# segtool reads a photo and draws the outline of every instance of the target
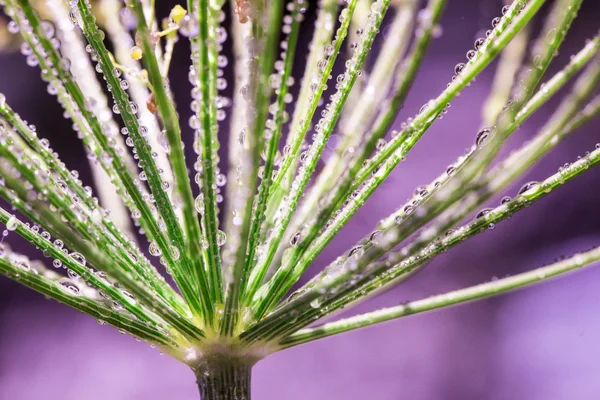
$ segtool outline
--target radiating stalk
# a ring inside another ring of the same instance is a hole
[[[417,214],[414,210],[415,206],[409,202],[406,207],[402,207],[393,215],[376,228],[377,236],[371,234],[365,239],[354,246],[341,261],[355,261],[347,263],[337,260],[328,267],[323,273],[313,280],[300,291],[301,296],[280,308],[269,317],[273,319],[280,318],[287,310],[296,306],[301,302],[319,297],[321,281],[333,280],[340,283],[340,275],[345,276],[346,281],[351,280],[353,275],[358,274],[363,275],[359,282],[354,282],[360,287],[366,281],[369,288],[374,288],[373,282],[379,282],[378,274],[385,273],[390,261],[377,263],[370,267],[367,274],[365,270],[365,262],[374,261],[414,231],[400,233],[395,224],[402,223]],[[565,84],[573,74],[583,67],[587,61],[597,53],[600,42],[592,40],[576,55],[572,59],[568,66],[558,73],[547,83],[543,90],[538,91],[523,108],[522,112],[518,114],[513,125],[508,129],[512,131],[521,124],[536,110]],[[361,288],[355,291],[356,287],[348,287],[344,289],[339,287],[334,290],[340,298],[354,291],[358,293],[368,293],[372,291]],[[405,252],[397,253],[400,262]],[[339,304],[334,307],[330,307],[327,312],[331,312],[337,308]],[[468,155],[466,163],[472,161],[472,157]],[[435,211],[431,211],[425,216],[427,217]],[[440,190],[444,190],[446,186],[442,185]],[[430,211],[437,208],[430,206]],[[459,220],[465,214],[460,214]],[[461,172],[460,168],[457,173]],[[443,198],[447,197],[439,195]]]
[[[365,264],[376,260],[408,237],[419,228],[439,214],[445,207],[457,200],[443,191],[454,191],[448,184],[452,184],[454,175],[460,174],[463,168],[471,162],[485,143],[479,143],[479,147],[474,145],[469,153],[455,162],[431,184],[417,189],[414,196],[394,213],[380,223],[374,230],[368,237],[354,245],[348,253],[353,255],[341,257],[325,269],[322,276],[339,267],[342,262],[354,262],[353,268],[364,268]],[[521,172],[530,167],[539,155],[540,147],[547,151],[557,143],[558,139],[551,140],[568,122],[589,97],[598,80],[599,68],[596,63],[592,63],[584,75],[577,81],[575,92],[564,101],[563,105],[536,139],[535,144],[530,148],[531,152],[520,152],[518,161],[505,163],[500,165]],[[575,73],[579,71],[599,49],[600,42],[590,41],[583,50],[572,58],[571,63],[549,80],[543,90],[538,91],[517,115],[512,125],[507,128],[506,133],[513,132],[565,85]],[[472,195],[481,188],[488,186],[487,175],[482,182],[478,181],[460,191],[460,195],[464,203],[473,203],[472,211],[475,204],[479,204],[510,183],[513,179],[504,179],[502,185],[497,187],[484,198]],[[466,214],[454,210],[452,214],[456,223],[461,220]],[[425,213],[419,211],[426,207],[430,210]],[[507,172],[506,178],[515,176]],[[361,253],[352,252],[358,248]],[[429,235],[429,230],[423,233]],[[538,147],[537,152],[533,147]],[[318,281],[318,277],[312,281]]]
[[[3,248],[4,253],[0,258],[0,273],[28,287],[93,317],[102,323],[107,323],[124,332],[128,332],[141,339],[157,344],[170,353],[179,346],[177,342],[163,332],[156,328],[123,314],[114,312],[111,308],[100,303],[98,295],[87,290],[76,292],[64,286],[61,282],[63,276],[45,268],[39,263],[31,261],[24,257]]]
[[[114,48],[114,55],[117,62],[128,70],[129,93],[133,101],[139,105],[138,114],[141,124],[147,127],[149,132],[147,139],[150,146],[157,155],[155,161],[159,169],[163,171],[163,179],[170,184],[175,192],[179,189],[174,184],[174,179],[170,161],[167,156],[166,143],[161,142],[169,141],[161,131],[157,118],[148,108],[148,104],[151,99],[151,93],[140,78],[142,68],[140,62],[135,60],[131,56],[131,49],[135,43],[129,32],[124,28],[119,20],[119,14],[123,9],[118,0],[102,0],[98,6],[104,18],[104,26]],[[182,218],[181,209],[177,208],[178,217]],[[142,0],[142,4],[148,2]]]
[[[85,93],[96,101],[96,111],[100,120],[108,125],[114,134],[120,129],[113,119],[112,113],[108,105],[108,101],[102,90],[101,86],[96,77],[94,69],[85,51],[85,42],[75,29],[69,19],[68,10],[63,0],[47,0],[46,5],[55,23],[56,30],[61,42],[61,54],[69,60],[75,60],[70,69],[73,75]],[[105,208],[110,210],[117,225],[121,230],[127,233],[130,237],[134,237],[130,216],[123,202],[112,184],[108,175],[101,166],[90,160],[90,165],[97,190],[101,203]],[[120,139],[122,146],[123,142],[119,135],[113,135]]]
[[[250,242],[257,243],[261,236],[260,229],[264,221],[268,197],[271,191],[271,186],[273,182],[273,172],[278,151],[279,142],[281,138],[286,104],[288,100],[289,79],[292,71],[300,26],[305,10],[301,2],[295,2],[289,16],[283,17],[285,22],[290,17],[289,21],[284,23],[284,31],[289,28],[289,32],[285,40],[286,46],[285,55],[283,59],[283,67],[270,77],[271,85],[275,86],[277,80],[280,82],[276,91],[277,97],[275,102],[270,106],[272,117],[267,124],[264,135],[267,141],[266,146],[266,155],[265,164],[261,168],[261,180],[253,209],[254,213],[250,228],[249,236]],[[257,246],[250,246],[247,251],[244,272],[240,277],[234,276],[228,295],[221,327],[221,334],[232,335],[237,322],[239,298],[243,295],[249,273],[256,262]]]
[[[347,105],[343,110],[339,125],[341,139],[332,155],[328,158],[324,168],[304,199],[300,208],[294,218],[292,231],[309,219],[314,210],[314,204],[318,204],[320,198],[328,194],[346,171],[354,151],[363,151],[360,145],[381,108],[382,102],[386,108],[385,100],[394,84],[402,92],[398,94],[393,93],[390,105],[395,104],[394,116],[397,114],[407,95],[411,85],[406,83],[413,81],[424,57],[425,51],[431,41],[432,32],[437,26],[445,1],[432,1],[422,12],[417,29],[418,33],[415,45],[407,59],[403,61],[404,54],[411,38],[417,3],[411,0],[401,4],[391,24],[372,70],[363,90],[358,95],[355,106],[351,108]],[[381,131],[388,132],[389,126]],[[377,140],[382,139],[379,134]],[[388,126],[392,122],[390,118]]]
[[[361,189],[359,193],[351,198],[349,204],[332,222],[326,230],[308,249],[302,257],[301,261],[297,263],[299,251],[295,251],[296,256],[284,261],[285,269],[290,270],[290,276],[285,278],[280,282],[275,281],[267,283],[261,294],[265,303],[271,305],[285,293],[304,271],[308,265],[315,257],[389,174],[418,140],[428,127],[437,117],[446,104],[491,62],[498,53],[533,16],[542,4],[543,0],[533,1],[524,9],[515,3],[498,24],[494,31],[480,49],[479,54],[466,65],[458,76],[442,94],[428,104],[427,108],[422,109],[411,125],[405,129],[408,136],[403,138],[404,135],[396,135],[373,159],[383,158],[381,163],[373,162],[381,167],[375,172]],[[395,141],[403,143],[397,151],[392,150],[396,145]],[[280,286],[284,279],[286,283]],[[308,237],[312,239],[313,233]]]
[[[172,266],[171,271],[175,280],[192,311],[199,319],[210,321],[212,316],[212,306],[209,302],[209,297],[207,293],[203,293],[198,297],[189,281],[190,277],[185,273],[193,270],[190,264],[189,254],[185,251],[184,237],[170,201],[165,191],[162,179],[151,154],[148,144],[143,136],[137,119],[134,114],[127,95],[122,88],[121,81],[114,72],[112,62],[103,42],[104,34],[99,31],[94,21],[94,17],[85,1],[79,0],[77,7],[81,15],[82,30],[95,54],[105,77],[112,90],[113,97],[139,157],[158,209],[167,229],[168,239],[155,224],[150,234],[156,241],[162,255]],[[149,212],[145,205],[141,210],[143,214]],[[132,182],[123,182],[129,187],[135,187]],[[129,193],[136,196],[140,193],[136,190]],[[117,160],[119,156],[115,154],[112,161]],[[120,179],[126,180],[131,177],[125,176]],[[200,285],[200,289],[207,290],[204,286]],[[137,203],[146,204],[141,199]]]
[[[292,185],[292,190],[282,207],[284,211],[273,232],[269,237],[263,255],[259,261],[250,278],[248,296],[254,295],[265,275],[295,210],[299,200],[315,169],[316,165],[337,121],[340,111],[357,76],[357,71],[361,68],[362,64],[375,35],[375,30],[371,29],[364,40],[349,64],[345,73],[338,77],[337,91],[322,113],[322,117],[315,128],[317,132],[314,140]],[[328,80],[337,54],[347,33],[349,23],[356,5],[356,0],[351,0],[347,9],[343,10],[340,18],[342,22],[333,44],[325,51],[330,57],[322,62],[321,83],[317,85],[313,94],[310,108],[311,114],[302,126],[302,132],[306,132],[319,99],[323,92]],[[378,27],[389,4],[388,0],[378,3],[379,10],[374,15],[372,25]],[[254,301],[254,314],[259,319],[264,311],[264,305],[260,305]],[[285,279],[286,271],[279,269],[272,279]],[[269,301],[277,299],[271,297]]]
[[[256,236],[251,236],[254,207],[254,200],[257,195],[256,190],[262,154],[265,149],[264,132],[272,90],[269,84],[270,77],[273,72],[273,66],[275,61],[284,6],[284,0],[276,0],[265,9],[266,4],[261,1],[256,2],[256,8],[252,17],[258,26],[266,20],[266,29],[256,27],[255,37],[259,39],[264,36],[264,42],[253,40],[251,49],[256,51],[252,65],[257,62],[257,76],[248,88],[249,99],[256,99],[253,104],[251,100],[249,105],[253,105],[255,109],[246,109],[252,114],[248,120],[249,124],[243,135],[246,139],[252,159],[247,172],[249,193],[245,198],[245,203],[239,211],[239,240],[240,244],[235,255],[235,263],[233,267],[233,278],[244,276],[245,280],[253,266],[246,263],[247,257],[250,250],[259,245],[256,241]],[[248,290],[244,290],[243,304],[251,297]],[[264,48],[260,49],[261,44]]]
[[[529,184],[522,188],[513,200],[478,215],[474,220],[451,232],[415,254],[402,260],[398,263],[388,265],[386,269],[369,280],[369,289],[355,287],[360,279],[347,279],[346,274],[336,274],[318,284],[311,290],[297,297],[294,302],[280,308],[277,313],[273,313],[254,327],[242,335],[247,342],[251,343],[259,337],[265,340],[289,334],[297,329],[310,323],[335,309],[339,309],[341,305],[335,303],[348,304],[360,300],[370,293],[375,292],[396,282],[404,276],[438,255],[493,226],[547,195],[600,162],[600,147],[540,182]],[[293,324],[281,324],[280,317],[293,310],[297,318]],[[336,287],[334,291],[329,290]]]
[[[311,328],[301,330],[281,340],[282,347],[287,348],[333,335],[342,333],[411,315],[475,300],[499,294],[526,286],[586,267],[594,266],[600,259],[600,246],[589,251],[577,254],[562,261],[530,271],[518,274],[513,276],[434,296],[420,300],[412,301],[402,305],[387,308],[343,319]]]
[[[264,242],[266,238],[266,232],[273,228],[277,218],[283,197],[289,192],[299,160],[299,155],[293,156],[293,149],[300,148],[305,140],[306,133],[299,129],[301,124],[309,113],[311,102],[312,84],[319,84],[319,61],[325,57],[325,48],[332,41],[332,37],[335,31],[335,20],[339,6],[339,2],[335,0],[321,0],[309,53],[304,71],[300,92],[296,100],[293,115],[285,145],[283,149],[283,162],[277,174],[269,200],[267,211],[265,233],[261,241]],[[269,277],[274,271],[272,263],[265,276]],[[281,258],[279,253],[274,260]]]
[[[213,57],[209,57],[215,39],[209,31],[214,28],[211,24],[212,19],[209,13],[209,2],[205,0],[199,0],[194,2],[199,31],[197,39],[192,41],[192,56],[195,66],[195,84],[198,90],[198,96],[199,109],[197,115],[198,119],[195,134],[195,149],[199,147],[198,160],[201,165],[201,170],[197,170],[201,177],[201,197],[195,201],[202,203],[199,211],[202,215],[202,223],[204,238],[203,246],[207,254],[206,267],[210,281],[211,298],[214,303],[221,304],[223,300],[223,294],[220,251],[217,237],[219,233],[216,193],[217,166],[216,151],[219,145],[217,139],[218,125],[216,117],[216,61]],[[211,321],[211,326],[215,321]]]

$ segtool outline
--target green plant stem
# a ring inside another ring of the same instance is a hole
[[[95,221],[99,219],[106,230],[99,230],[94,237],[99,240],[108,241],[119,250],[123,250],[129,253],[125,260],[132,258],[136,260],[131,264],[134,270],[148,282],[150,286],[173,306],[186,315],[189,311],[181,299],[150,264],[138,248],[133,244],[129,238],[122,234],[112,221],[104,216],[106,211],[99,207],[97,203],[86,190],[82,187],[80,183],[56,156],[50,148],[46,148],[41,144],[39,139],[11,108],[5,104],[0,110],[0,114],[23,138],[28,144],[61,179],[57,184],[66,184],[69,190],[73,191],[74,195],[72,198],[82,202],[87,206],[90,219]],[[33,153],[23,142],[19,147],[19,152],[26,154],[33,159]],[[86,233],[90,228],[85,226],[79,232]],[[72,205],[68,205],[62,208],[68,211]],[[44,192],[50,190],[52,186],[43,188]],[[110,251],[106,253],[113,256],[114,252]],[[14,141],[18,139],[17,135],[13,137]]]
[[[153,47],[150,41],[150,32],[146,24],[143,7],[139,1],[133,0],[131,4],[137,16],[137,33],[141,38],[143,49],[145,55],[144,60],[153,90],[153,96],[166,132],[170,151],[169,156],[177,192],[182,196],[183,220],[186,237],[175,239],[179,243],[175,246],[183,246],[176,251],[188,253],[189,263],[179,264],[187,268],[181,274],[187,285],[193,286],[194,290],[200,293],[200,296],[207,296],[209,284],[201,257],[200,238],[200,226],[194,205],[194,200],[182,145],[181,132],[176,111],[172,102],[165,88],[166,84],[153,51]],[[162,214],[164,219],[175,219],[174,224],[177,220],[169,200],[170,211]],[[163,190],[165,181],[160,181],[161,186],[159,190]],[[172,229],[173,233],[181,234],[176,229]],[[165,196],[167,201],[169,196]]]
[[[74,202],[72,197],[66,195],[62,196],[53,189],[61,186],[50,172],[47,184],[40,184],[36,178],[37,174],[29,168],[33,165],[38,165],[37,159],[31,158],[27,148],[19,147],[16,142],[7,147],[0,144],[0,154],[14,166],[38,193],[45,193],[51,205],[61,211],[61,219],[57,218],[53,212],[34,203],[35,214],[26,205],[27,193],[18,193],[22,188],[22,181],[13,180],[7,172],[3,173],[6,183],[16,191],[23,201],[1,188],[0,195],[7,200],[35,222],[48,227],[58,237],[62,238],[70,248],[82,253],[89,263],[117,278],[121,285],[137,297],[140,302],[191,339],[203,338],[203,333],[186,318],[181,317],[188,314],[178,303],[178,297],[173,297],[171,288],[162,280],[157,280],[155,275],[148,272],[152,267],[144,265],[143,259],[136,258],[135,253],[125,250],[101,229],[97,229],[91,215],[86,215],[86,210],[82,209],[78,200]],[[71,233],[73,227],[85,239]],[[91,249],[90,243],[96,245],[98,249]],[[63,220],[69,223],[72,228],[64,225]],[[14,154],[22,154],[19,159]]]
[[[342,138],[335,151],[328,159],[316,182],[305,197],[299,211],[295,216],[291,230],[295,230],[309,219],[314,211],[312,205],[318,203],[320,198],[331,192],[349,166],[349,161],[362,140],[367,139],[360,151],[363,157],[367,157],[375,148],[378,142],[388,131],[401,108],[409,92],[432,38],[432,32],[437,25],[446,1],[434,0],[429,2],[422,13],[428,17],[420,18],[417,29],[419,33],[409,55],[403,60],[404,53],[408,45],[413,28],[412,20],[416,12],[416,3],[411,0],[400,6],[388,34],[364,89],[360,94],[355,106],[350,108],[346,105],[347,115],[343,113],[339,124],[342,134]],[[382,115],[386,115],[386,108],[391,111],[385,121],[379,120],[377,132],[365,138],[374,119],[380,111],[380,107],[383,102]],[[390,99],[386,101],[390,86],[396,84]]]
[[[55,28],[61,40],[60,52],[63,58],[79,61],[71,64],[70,70],[84,93],[95,100],[96,105],[95,110],[100,120],[107,125],[110,131],[116,133],[119,129],[118,125],[112,117],[112,113],[109,107],[107,98],[100,83],[96,78],[96,73],[90,60],[85,50],[85,41],[80,33],[69,24],[63,22],[69,19],[67,4],[62,0],[46,0],[47,8],[56,24]],[[112,216],[118,227],[130,237],[134,237],[134,231],[128,211],[123,201],[118,194],[108,175],[101,166],[90,159],[89,161],[94,181],[101,204],[106,209],[110,209]],[[113,136],[123,146],[123,139],[118,135]]]
[[[307,291],[293,301],[281,307],[267,318],[275,321],[283,315],[301,303],[305,303],[309,297],[312,301],[319,296],[320,282],[327,281],[329,277],[341,274],[348,280],[352,280],[352,275],[362,274],[367,262],[374,261],[415,230],[411,230],[398,235],[396,224],[400,216],[403,223],[408,217],[416,214],[412,205],[410,211],[407,207],[402,208],[376,228],[374,232],[381,232],[380,240],[373,240],[373,234],[363,241],[358,243],[353,249],[361,249],[365,254],[358,257],[358,264],[341,264],[342,270],[336,274],[336,270],[340,265],[339,260],[332,264],[318,277],[312,280],[306,287]],[[600,41],[596,42],[600,38],[596,38],[587,43],[583,50],[573,57],[568,65],[551,79],[547,83],[542,90],[538,91],[523,108],[516,118],[514,124],[507,130],[512,131],[526,120],[529,116],[549,99],[555,93],[579,70],[596,54]],[[377,263],[377,268],[371,267],[359,282],[368,282],[369,287],[373,287],[373,282],[379,282],[376,276],[385,271],[389,266],[388,262]],[[339,287],[335,289],[337,294],[340,298],[357,288],[349,287],[345,289]],[[471,161],[473,157],[467,156],[464,161]],[[439,194],[440,198],[448,198],[448,195]],[[335,310],[337,306],[329,308],[328,312]],[[432,210],[425,218],[435,214]],[[364,290],[356,290],[355,292],[368,292]],[[440,191],[446,187],[442,183]],[[342,283],[336,277],[335,282]],[[438,182],[444,182],[439,178]],[[348,254],[353,253],[352,249]],[[429,199],[435,198],[430,196]]]
[[[287,348],[319,339],[411,315],[492,296],[523,287],[585,267],[594,265],[600,258],[600,247],[593,248],[593,250],[577,254],[565,260],[537,269],[498,280],[485,283],[420,300],[410,302],[406,304],[382,309],[333,322],[312,328],[304,329],[282,339],[280,343],[283,348]]]
[[[294,62],[296,46],[299,34],[301,18],[303,18],[300,8],[301,4],[295,2],[293,10],[290,14],[292,20],[289,33],[286,40],[287,45],[283,62],[283,69],[276,74],[280,82],[278,87],[274,113],[271,126],[266,128],[269,137],[266,148],[266,159],[262,171],[262,178],[255,201],[254,216],[251,222],[249,237],[252,242],[258,242],[261,235],[260,229],[264,221],[268,198],[273,182],[273,171],[281,137],[285,110],[285,100],[288,93],[288,79],[291,75]],[[232,335],[237,322],[239,301],[246,284],[248,274],[243,274],[240,278],[234,277],[228,293],[221,329],[221,334]],[[250,246],[247,251],[245,266],[246,271],[256,264],[256,246]]]
[[[183,233],[168,197],[164,189],[162,180],[151,154],[151,150],[142,134],[137,120],[131,109],[127,95],[122,88],[120,80],[114,73],[112,61],[103,43],[103,36],[95,23],[95,18],[91,12],[85,0],[78,0],[78,7],[82,20],[82,30],[91,47],[95,51],[98,62],[108,83],[111,87],[114,99],[140,159],[159,212],[166,226],[169,239],[162,233],[155,221],[150,221],[150,234],[157,242],[163,257],[169,262],[174,278],[193,314],[201,321],[211,321],[213,310],[207,292],[199,296],[195,293],[189,280],[185,275],[185,271],[191,271],[190,261],[187,252],[181,250],[185,248]],[[140,194],[130,176],[126,176],[116,168],[121,175],[121,179],[134,199]],[[149,214],[145,219],[150,220],[151,212],[143,199],[139,198],[135,203],[141,205],[140,210],[142,215]],[[173,246],[181,253],[177,261],[173,260]],[[114,163],[120,157],[115,153],[112,158]],[[200,285],[200,289],[207,290]]]
[[[337,0],[322,0],[319,9],[312,39],[300,90],[294,109],[292,120],[284,149],[284,161],[278,172],[269,200],[269,204],[267,212],[267,225],[269,229],[273,227],[275,218],[283,198],[289,191],[299,159],[297,156],[289,156],[295,149],[301,147],[301,143],[305,138],[305,132],[299,129],[305,115],[309,115],[309,107],[311,103],[311,83],[318,83],[318,62],[325,56],[324,52],[325,46],[331,42],[334,31],[334,20],[340,4]],[[287,161],[289,166],[284,165]]]
[[[600,147],[536,185],[532,185],[528,190],[523,190],[511,201],[478,215],[474,220],[440,238],[410,257],[404,258],[397,264],[388,263],[383,272],[359,282],[358,280],[348,280],[346,273],[335,274],[322,281],[311,290],[297,297],[294,302],[280,308],[277,313],[273,313],[243,335],[244,339],[251,343],[259,337],[265,340],[288,335],[300,327],[310,323],[335,309],[364,298],[368,295],[396,283],[424,263],[473,236],[482,232],[545,196],[600,162]],[[286,314],[293,310],[298,317],[295,323],[282,325],[276,318]],[[369,280],[368,288],[360,287],[364,280]],[[318,299],[319,308],[310,306]],[[336,291],[329,290],[337,286]],[[354,270],[347,273],[354,274]],[[339,287],[343,280],[345,283]]]
[[[278,289],[277,295],[273,296],[270,288],[266,288],[263,293],[268,300],[269,304],[273,304],[287,291],[325,246],[391,172],[418,140],[429,126],[437,117],[446,104],[487,66],[498,53],[535,14],[544,1],[533,1],[524,9],[514,3],[499,23],[490,37],[479,50],[479,55],[469,62],[458,77],[436,100],[430,102],[429,106],[420,112],[410,127],[405,129],[407,135],[406,140],[397,151],[390,150],[396,146],[395,141],[403,142],[403,135],[399,135],[392,139],[368,164],[382,165],[351,200],[347,208],[335,218],[329,226],[305,252],[299,262],[297,257],[291,257],[283,264],[292,269],[291,275],[283,287]],[[374,160],[379,158],[385,160],[380,163]],[[267,285],[278,286],[269,282]]]
[[[131,318],[124,314],[116,313],[111,309],[99,303],[97,298],[82,293],[78,295],[69,292],[62,288],[59,282],[61,276],[39,265],[31,266],[32,263],[15,262],[10,259],[17,253],[11,253],[0,256],[0,273],[28,287],[93,317],[109,324],[122,331],[127,332],[141,339],[157,344],[170,353],[178,348],[177,342],[160,330],[145,323]]]
[[[251,399],[251,372],[254,361],[243,358],[221,354],[216,355],[209,355],[193,368],[197,378],[197,382],[200,394],[201,400],[230,400]]]
[[[90,269],[75,259],[73,254],[66,254],[58,249],[47,239],[35,232],[20,221],[14,216],[2,208],[0,208],[0,221],[6,225],[10,219],[15,228],[15,232],[38,247],[52,257],[61,261],[65,266],[73,271],[89,284],[103,292],[134,316],[152,326],[160,326],[158,318],[150,314],[149,311],[141,307],[116,288],[95,275]]]
[[[209,30],[214,28],[213,20],[209,14],[209,5],[208,0],[199,0],[194,2],[199,31],[197,39],[192,41],[193,45],[192,54],[197,75],[195,84],[201,94],[198,116],[200,125],[196,131],[195,141],[200,143],[194,147],[201,146],[199,160],[202,166],[201,177],[201,189],[203,204],[202,224],[206,241],[204,246],[207,254],[207,266],[211,291],[211,300],[216,303],[223,303],[223,288],[221,272],[221,262],[219,246],[217,240],[219,224],[217,214],[216,187],[216,169],[217,165],[216,150],[219,145],[217,138],[218,126],[216,116],[216,57],[209,57],[214,40],[214,33]],[[211,319],[210,325],[215,324]]]
[[[269,81],[276,55],[278,43],[281,17],[284,9],[282,0],[276,0],[270,6],[267,12],[260,9],[266,5],[262,1],[257,2],[256,23],[260,25],[260,20],[267,19],[264,48],[258,55],[257,65],[258,75],[255,83],[251,87],[250,94],[255,96],[255,110],[249,110],[253,115],[249,122],[250,131],[245,134],[250,140],[252,161],[248,173],[248,183],[252,194],[256,190],[261,154],[265,150],[264,131],[268,114],[269,102],[272,92]],[[241,302],[245,307],[251,299],[254,290],[250,279],[250,275],[254,261],[252,258],[252,264],[247,264],[248,254],[255,251],[257,235],[251,235],[255,195],[251,195],[246,198],[246,203],[241,214],[240,245],[237,251],[233,273],[234,277],[239,276],[246,284]],[[254,135],[254,139],[248,137]]]
[[[501,54],[489,95],[482,107],[482,119],[484,127],[493,126],[497,120],[509,100],[512,86],[513,86],[519,70],[521,68],[526,54],[529,36],[529,29],[525,26],[506,47]]]
[[[536,159],[559,142],[553,139],[575,114],[577,110],[588,99],[598,80],[598,66],[594,62],[578,82],[573,94],[566,99],[561,107],[536,139],[529,152],[521,152],[517,158],[512,158],[501,165],[513,172],[505,172],[502,185],[497,185],[484,196],[473,196],[479,189],[488,186],[489,180],[462,187],[458,190],[448,186],[456,174],[460,174],[465,166],[471,162],[481,148],[473,147],[469,153],[455,162],[452,167],[455,171],[451,174],[445,172],[435,179],[433,183],[424,188],[425,192],[418,193],[396,212],[384,220],[375,228],[374,232],[380,232],[383,239],[376,241],[372,239],[373,234],[355,245],[353,249],[360,248],[365,254],[358,258],[356,268],[364,268],[366,264],[376,260],[401,242],[460,198],[464,198],[463,202],[472,203],[468,210],[472,210],[514,180],[516,173],[521,174],[534,163]],[[524,123],[528,118],[555,94],[597,53],[600,42],[590,41],[585,48],[576,55],[567,66],[548,81],[544,88],[536,93],[517,115],[512,125],[505,129],[508,135]],[[455,223],[459,221],[466,215],[465,211],[458,213],[455,209],[453,213]],[[339,266],[340,259],[325,269],[323,276]],[[429,213],[419,213],[419,207],[428,207]],[[428,230],[425,234],[430,235]],[[346,257],[343,261],[351,257]]]
[[[236,17],[232,22],[233,38],[235,58],[235,92],[234,103],[242,105],[232,109],[231,116],[230,139],[228,144],[230,168],[228,173],[227,198],[224,220],[225,230],[228,239],[224,247],[223,256],[225,267],[224,281],[227,284],[246,273],[245,256],[246,247],[250,226],[250,218],[247,214],[252,212],[253,200],[252,196],[256,188],[260,147],[261,135],[254,133],[257,104],[259,100],[259,86],[262,81],[259,77],[262,70],[261,60],[265,57],[272,58],[272,48],[265,46],[266,36],[277,33],[271,23],[263,27],[264,1],[251,2],[252,17],[243,24]],[[279,2],[275,2],[274,14],[279,12]],[[231,0],[231,7],[236,8],[236,0]],[[274,15],[269,15],[269,22],[273,22]],[[272,46],[271,39],[268,46]]]

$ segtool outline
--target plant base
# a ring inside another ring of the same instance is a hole
[[[256,361],[245,358],[231,357],[221,354],[204,358],[194,369],[200,394],[202,400],[250,400],[251,396],[251,369]]]

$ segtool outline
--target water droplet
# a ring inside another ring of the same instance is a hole
[[[14,215],[10,217],[9,218],[6,223],[6,229],[9,231],[13,231],[17,229],[18,225],[18,220]]]
[[[533,181],[531,181],[522,186],[520,190],[518,191],[518,195],[521,195],[527,198],[532,196],[539,192],[541,190],[541,186],[539,182]]]
[[[482,218],[483,217],[493,210],[492,208],[485,208],[478,212],[475,218],[478,219]]]
[[[160,248],[157,244],[157,243],[153,241],[153,242],[150,243],[149,247],[149,251],[151,255],[155,256],[159,256],[163,253],[162,252]]]
[[[299,232],[297,232],[291,237],[290,241],[290,245],[293,247],[297,245],[300,241],[301,237],[301,233]]]
[[[217,230],[217,243],[219,247],[223,246],[226,242],[227,238],[227,236],[225,232],[219,230],[218,232]]]
[[[481,147],[485,145],[487,142],[490,136],[491,131],[489,128],[485,128],[478,132],[478,133],[476,137],[476,143],[477,147]]]
[[[171,258],[174,262],[175,261],[179,260],[180,256],[180,252],[178,248],[176,246],[172,245],[169,247]]]
[[[62,289],[74,295],[79,295],[80,293],[80,288],[73,282],[69,279],[65,278],[58,280],[58,282]]]
[[[82,266],[86,266],[86,261],[85,257],[81,254],[77,252],[74,252],[70,254],[70,257],[76,262]]]

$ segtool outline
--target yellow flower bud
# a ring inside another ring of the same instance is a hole
[[[142,58],[143,54],[143,52],[141,48],[137,46],[135,46],[131,48],[131,58],[135,60],[139,60]]]
[[[170,14],[170,18],[177,24],[179,24],[182,19],[187,13],[187,12],[181,5],[177,5],[171,10]]]

